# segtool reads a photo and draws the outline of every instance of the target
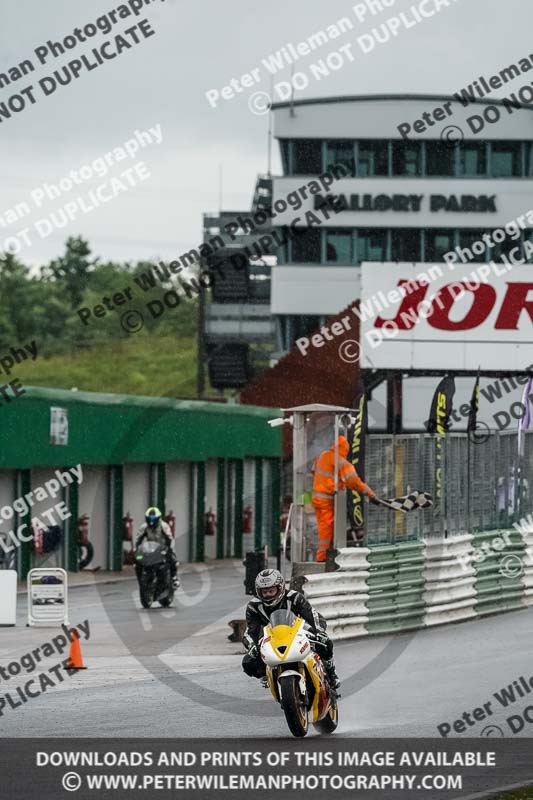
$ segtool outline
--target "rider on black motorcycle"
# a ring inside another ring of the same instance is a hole
[[[340,682],[335,670],[333,654],[333,644],[326,632],[327,623],[319,613],[315,611],[303,594],[292,590],[286,591],[284,578],[278,570],[266,569],[259,573],[255,581],[256,597],[249,602],[246,611],[247,628],[242,641],[248,653],[243,657],[242,666],[245,673],[251,677],[264,678],[266,674],[265,666],[259,654],[259,641],[263,633],[263,628],[269,623],[271,614],[277,609],[287,609],[303,619],[311,628],[317,641],[316,650],[322,659],[331,687],[336,690],[340,687]]]
[[[177,574],[177,559],[173,549],[172,534],[170,528],[167,523],[163,521],[161,511],[155,507],[151,507],[147,509],[145,517],[145,523],[140,527],[135,544],[135,550],[137,550],[144,539],[150,541],[154,541],[166,547],[173,588],[176,589],[180,586]],[[138,578],[141,567],[136,564],[136,572]]]

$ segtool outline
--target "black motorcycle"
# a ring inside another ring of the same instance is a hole
[[[144,608],[150,608],[153,602],[158,601],[163,608],[170,606],[174,598],[174,588],[172,582],[167,547],[157,542],[144,540],[139,547],[135,557],[136,571],[139,584],[140,598],[141,603]]]

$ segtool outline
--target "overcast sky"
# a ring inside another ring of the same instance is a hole
[[[354,3],[343,0],[273,0],[262,4],[239,0],[226,4],[213,0],[155,0],[140,16],[119,20],[109,35],[100,34],[41,66],[33,51],[50,40],[60,41],[73,31],[121,5],[115,0],[45,0],[3,0],[0,60],[2,74],[29,57],[37,69],[0,90],[0,104],[27,86],[34,85],[36,102],[2,123],[0,218],[17,203],[29,202],[33,213],[6,228],[0,225],[0,250],[8,237],[29,226],[32,246],[24,245],[19,257],[35,266],[61,253],[67,235],[83,234],[101,259],[128,260],[175,257],[201,242],[203,213],[219,209],[219,169],[223,175],[223,208],[234,209],[249,208],[257,174],[266,172],[268,115],[255,115],[248,109],[249,96],[258,90],[270,92],[270,78],[260,61],[288,43],[297,44],[346,15],[354,22],[354,29],[316,54],[318,58],[350,41],[357,60],[295,97],[397,92],[451,93],[481,75],[489,75],[532,52],[533,4],[518,0],[461,0],[428,19],[363,56],[356,43],[356,37],[420,1],[398,0],[382,13],[360,23],[353,12]],[[111,172],[37,208],[29,195],[44,182],[57,183],[62,177],[123,144],[136,131],[158,126],[162,127],[163,143],[146,147],[137,158],[116,164]],[[150,177],[99,208],[42,239],[35,230],[35,222],[108,180],[139,160],[144,161]],[[145,18],[156,33],[110,60],[45,97],[37,81]],[[258,66],[262,82],[214,109],[206,102],[205,91],[221,87]],[[273,172],[279,172],[279,156],[274,146]],[[289,78],[289,67],[276,81]]]

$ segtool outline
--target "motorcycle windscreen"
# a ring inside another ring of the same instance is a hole
[[[270,627],[273,628],[282,625],[290,627],[294,624],[297,619],[295,615],[291,610],[285,609],[278,609],[271,614],[270,621]]]
[[[141,543],[141,552],[148,554],[156,552],[160,545],[159,543],[152,541],[148,541],[146,540]]]

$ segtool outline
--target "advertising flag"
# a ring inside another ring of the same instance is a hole
[[[348,458],[355,468],[358,475],[364,480],[365,443],[368,424],[368,410],[366,397],[364,392],[360,392],[355,405],[355,420],[348,432],[348,439],[350,447]],[[350,528],[354,531],[362,529],[364,524],[364,500],[362,494],[348,488],[347,493],[347,511]]]
[[[529,377],[528,383],[524,386],[521,403],[524,414],[518,421],[518,450],[519,456],[523,456],[523,443],[524,441],[523,432],[529,429],[531,422],[531,406],[530,395],[533,382],[533,377]]]
[[[455,382],[453,376],[446,375],[437,386],[431,405],[428,423],[428,432],[437,434],[435,442],[435,465],[434,488],[435,508],[434,521],[439,520],[442,527],[445,519],[443,505],[442,476],[444,438],[449,426],[450,415],[453,409],[453,399],[455,392]]]
[[[427,429],[429,433],[434,433],[443,434],[448,430],[450,417],[453,407],[453,399],[455,392],[455,382],[453,376],[446,375],[441,381],[437,387],[433,397],[430,409],[429,419],[427,423]]]
[[[479,408],[479,370],[478,373],[471,398],[468,418],[467,429],[468,432],[474,432],[477,428],[477,416]]]

